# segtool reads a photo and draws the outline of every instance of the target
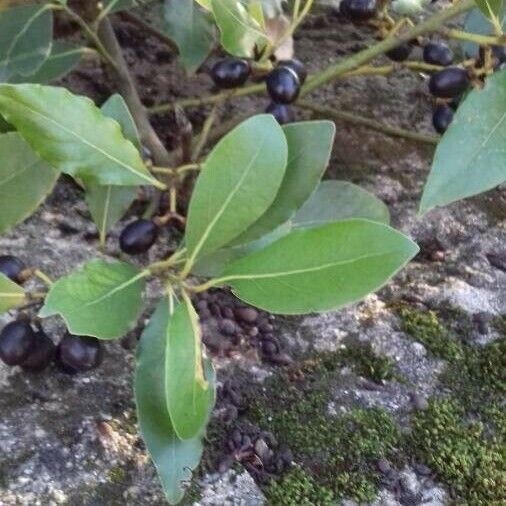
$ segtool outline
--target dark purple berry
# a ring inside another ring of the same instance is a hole
[[[20,364],[27,359],[34,347],[36,338],[35,333],[28,322],[22,321],[15,321],[6,325],[0,334],[0,358],[8,365],[12,366]]]
[[[279,124],[283,125],[284,124],[289,123],[294,121],[294,114],[290,106],[285,104],[278,104],[272,101],[266,109],[265,112],[269,114],[272,114]]]
[[[372,18],[376,15],[377,9],[377,4],[376,0],[342,0],[339,7],[342,14],[349,19],[353,21],[363,21]]]
[[[393,61],[397,62],[401,62],[406,60],[410,55],[413,48],[412,44],[408,42],[400,45],[396,47],[385,53],[387,57]]]
[[[4,274],[8,278],[17,283],[21,283],[25,280],[22,274],[26,269],[25,265],[22,261],[15,257],[10,255],[4,255],[0,257],[0,273]]]
[[[449,67],[438,72],[432,75],[429,81],[429,89],[431,94],[440,98],[453,98],[463,93],[469,85],[469,77],[467,71],[461,68],[455,67]]]
[[[443,134],[447,129],[453,119],[454,113],[450,106],[444,105],[438,105],[434,110],[432,119],[433,125],[435,129],[438,133]]]
[[[280,67],[287,67],[292,69],[297,75],[299,79],[301,85],[303,85],[307,77],[307,71],[304,65],[300,60],[294,58],[289,60],[281,60],[278,65]]]
[[[450,65],[452,63],[454,55],[452,50],[445,44],[438,42],[430,42],[424,47],[423,52],[423,58],[426,63],[435,65],[446,66]]]
[[[497,46],[492,46],[492,54],[496,61],[496,68],[500,67],[502,63],[506,63],[506,46],[499,46],[495,45]]]
[[[140,219],[131,223],[124,228],[119,239],[121,250],[127,254],[134,255],[145,253],[151,248],[158,238],[158,228],[152,220]]]
[[[300,87],[300,81],[295,71],[290,68],[284,67],[277,67],[268,74],[266,78],[266,84],[267,90],[272,100],[277,103],[286,104],[294,102],[299,95]]]
[[[79,372],[85,372],[95,368],[100,365],[103,359],[104,352],[102,344],[97,338],[85,336],[76,336],[68,334],[62,339],[59,345],[59,358],[63,364]]]
[[[73,375],[78,374],[79,371],[69,366],[62,361],[61,356],[61,349],[59,344],[56,348],[55,354],[54,356],[54,360],[56,367],[61,373],[69,375]]]
[[[249,63],[245,60],[237,58],[225,58],[218,61],[211,70],[211,77],[216,85],[220,88],[225,89],[229,89],[238,87],[244,84],[248,78],[251,71]]]
[[[43,331],[36,332],[33,348],[26,359],[20,364],[23,370],[30,372],[39,372],[47,368],[52,361],[54,356],[56,347],[52,341]]]

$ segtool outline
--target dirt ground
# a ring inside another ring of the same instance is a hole
[[[451,375],[454,365],[472,370],[470,357],[489,346],[504,342],[506,303],[506,193],[503,188],[419,217],[416,209],[432,155],[432,147],[389,137],[340,122],[327,178],[349,180],[371,191],[388,204],[394,224],[421,244],[421,254],[385,288],[360,303],[339,312],[292,319],[259,315],[260,339],[246,333],[249,327],[237,323],[236,331],[227,335],[220,323],[236,305],[228,293],[216,292],[203,304],[206,340],[217,367],[221,389],[202,468],[196,473],[188,504],[214,505],[353,504],[397,505],[402,504],[501,504],[496,495],[486,495],[474,464],[470,472],[463,462],[452,475],[442,463],[461,458],[459,445],[453,450],[451,437],[467,430],[468,417],[486,417],[474,404],[492,391],[504,396],[504,354],[488,364],[484,374],[499,378],[491,386],[485,382],[481,392],[464,395],[460,377]],[[132,376],[137,330],[125,340],[107,344],[107,359],[98,371],[73,377],[51,370],[34,377],[0,364],[0,505],[131,505],[164,504],[155,472],[137,435],[132,393]],[[0,239],[0,253],[13,253],[56,278],[96,255],[97,236],[79,189],[63,178],[56,190],[34,216]],[[315,92],[310,98],[325,107],[345,110],[430,134],[431,101],[422,76],[403,71],[391,77],[362,77],[337,82]],[[205,70],[190,79],[183,74],[173,54],[156,39],[117,19],[115,26],[146,106],[163,103],[179,97],[202,96],[213,89]],[[312,72],[368,45],[371,35],[337,18],[320,14],[312,16],[296,37],[296,54]],[[114,91],[112,84],[92,62],[83,62],[62,84],[101,103]],[[240,115],[262,112],[268,99],[257,96],[234,101],[219,113],[222,122]],[[463,405],[455,430],[438,447],[436,429],[449,399]],[[331,453],[346,453],[346,460],[334,460],[301,445],[308,438],[317,442],[323,433],[328,434]],[[155,119],[156,128],[169,147],[174,145],[173,116],[168,113]],[[352,448],[334,428],[350,422],[367,429]],[[494,450],[484,438],[469,439],[471,460],[479,450],[491,456]],[[504,403],[495,395],[486,402],[497,407],[493,425],[505,428]],[[152,260],[166,251],[177,233],[167,229],[159,246],[149,253]],[[106,255],[116,256],[119,225],[109,236]],[[207,110],[189,109],[188,114],[197,132]],[[59,321],[49,321],[46,327],[55,340],[63,333]],[[506,478],[503,464],[489,487],[497,491]],[[315,396],[314,411],[293,411],[292,401],[300,407]],[[317,422],[319,435],[303,434],[300,428]],[[373,432],[368,417],[372,412],[382,422]],[[147,306],[157,297],[157,286],[149,287]],[[295,430],[284,433],[282,429],[295,421]],[[291,388],[280,394],[279,383]],[[276,347],[274,355],[265,341]]]

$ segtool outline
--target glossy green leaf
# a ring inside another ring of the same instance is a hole
[[[222,281],[231,286],[236,296],[250,304],[275,313],[288,314],[300,314],[336,309],[359,300],[380,287],[417,253],[418,246],[401,233],[385,225],[360,219],[353,219],[323,225],[318,227],[295,230],[263,249],[236,261],[224,269]]]
[[[0,117],[0,134],[10,132],[14,130],[14,127],[5,121],[5,120],[1,115]]]
[[[486,17],[491,18],[500,14],[503,4],[503,0],[475,0],[478,7]]]
[[[223,138],[212,151],[204,163],[190,202],[186,232],[186,240],[189,256],[193,259],[215,251],[230,242],[259,218],[273,202],[280,186],[285,172],[287,159],[287,146],[285,137],[281,128],[271,115],[259,115],[246,120]]]
[[[201,331],[196,313],[189,299],[185,298],[183,302],[177,305],[169,320],[167,331],[166,366],[166,382],[167,406],[174,429],[179,438],[185,440],[192,438],[201,432],[205,424],[213,396],[212,392],[204,376],[202,357]]]
[[[142,302],[143,280],[146,276],[131,265],[120,262],[109,263],[101,260],[93,260],[86,263],[81,269],[61,278],[52,285],[38,316],[47,317],[59,314],[63,317],[70,332],[74,334],[92,336],[102,339],[111,339],[121,337],[129,331],[135,322],[141,310]]]
[[[137,188],[125,186],[100,185],[95,183],[89,183],[85,182],[86,196],[86,201],[93,219],[99,231],[100,237],[100,244],[104,246],[107,233],[114,225],[126,212],[131,205],[135,198],[137,193]],[[103,105],[101,109],[103,114],[115,120],[120,124],[123,135],[135,145],[139,150],[141,145],[138,132],[135,123],[129,110],[123,98],[119,95],[115,94],[108,99]]]
[[[502,70],[487,78],[483,89],[473,89],[460,105],[451,124],[437,147],[430,174],[425,186],[419,210],[425,212],[437,206],[442,206],[488,190],[506,181],[506,71]]]
[[[310,121],[290,124],[282,128],[287,139],[288,151],[288,157],[287,166],[284,178],[275,200],[266,212],[247,230],[235,240],[233,244],[244,244],[258,239],[276,228],[288,220],[304,203],[314,191],[327,167],[329,161],[335,133],[335,125],[329,121]]]
[[[0,135],[0,234],[5,232],[28,217],[33,213],[52,190],[59,176],[58,172],[39,159],[18,133],[13,132]]]
[[[361,218],[386,224],[390,221],[388,208],[382,201],[358,186],[345,181],[328,180],[321,182],[314,194],[310,197],[290,221],[293,228],[301,228],[317,226],[330,222],[338,221],[353,218]]]
[[[33,84],[0,84],[0,112],[8,122],[14,125],[25,140],[42,159],[59,170],[87,181],[92,181],[100,184],[127,185],[152,184],[161,186],[150,174],[143,162],[138,151],[132,143],[123,137],[119,124],[106,116],[87,98],[71,94],[67,89]]]
[[[196,468],[202,455],[202,433],[184,441],[178,438],[171,423],[167,407],[166,388],[166,366],[167,330],[169,323],[168,301],[164,299],[158,305],[140,339],[137,351],[137,361],[135,377],[135,395],[140,432],[159,475],[167,499],[170,504],[176,504],[183,498],[185,487],[191,479],[192,470]],[[215,388],[214,376],[211,364],[206,362],[206,379],[211,389]]]
[[[40,67],[51,52],[53,21],[52,12],[44,5],[26,5],[11,8],[0,12],[0,82],[8,80],[10,76],[17,74],[26,75],[32,74]]]
[[[0,314],[19,306],[25,302],[25,296],[23,288],[18,285],[2,274],[0,272]]]
[[[192,273],[198,276],[207,277],[215,277],[219,275],[229,263],[265,247],[286,234],[291,231],[291,224],[287,222],[273,231],[259,239],[249,243],[221,249],[203,257],[198,260],[192,269]]]
[[[75,46],[63,41],[55,41],[52,47],[51,53],[39,68],[32,74],[25,76],[15,75],[9,79],[9,83],[37,83],[44,84],[59,79],[71,71],[79,62],[83,54],[83,48]]]
[[[178,46],[180,58],[186,69],[193,71],[197,69],[204,61],[213,47],[215,42],[215,30],[206,13],[193,1],[169,0],[165,0],[164,5],[164,19],[165,23],[163,28]]]
[[[264,45],[267,41],[266,35],[259,24],[249,13],[247,8],[238,0],[211,0],[212,11],[221,34],[221,43],[225,50],[233,55],[245,57],[252,57],[254,53],[254,49],[255,45]]]

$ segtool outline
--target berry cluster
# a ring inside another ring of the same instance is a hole
[[[26,372],[40,372],[45,369],[54,361],[58,369],[64,373],[71,374],[88,371],[101,364],[103,357],[103,348],[99,340],[92,337],[65,335],[57,347],[40,326],[35,331],[28,319],[20,318],[5,326],[0,334],[0,359],[9,366],[19,366]]]
[[[266,109],[266,112],[272,114],[281,125],[293,121],[294,117],[289,105],[296,100],[307,76],[307,72],[303,64],[297,59],[281,60],[274,69],[268,73],[265,79],[267,91],[272,101]],[[218,61],[211,70],[211,77],[216,86],[222,89],[232,89],[243,85],[251,74],[251,65],[246,60],[229,57]]]
[[[17,319],[7,324],[0,333],[0,359],[8,366],[19,366],[27,372],[40,372],[47,368],[53,360],[60,371],[70,374],[87,371],[99,365],[103,357],[102,345],[96,338],[66,335],[56,347],[52,341],[45,332],[39,322],[35,320],[35,329],[28,316],[23,313]],[[1,255],[0,260],[0,273],[17,283],[22,284],[30,276],[31,272],[19,258],[9,255]]]

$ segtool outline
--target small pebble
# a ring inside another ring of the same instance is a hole
[[[427,399],[422,395],[417,393],[413,393],[411,396],[411,401],[415,409],[418,410],[422,411],[427,409],[429,405]]]
[[[382,458],[378,460],[377,465],[379,471],[384,474],[388,473],[391,469],[391,465],[389,461],[387,459],[383,458]]]

